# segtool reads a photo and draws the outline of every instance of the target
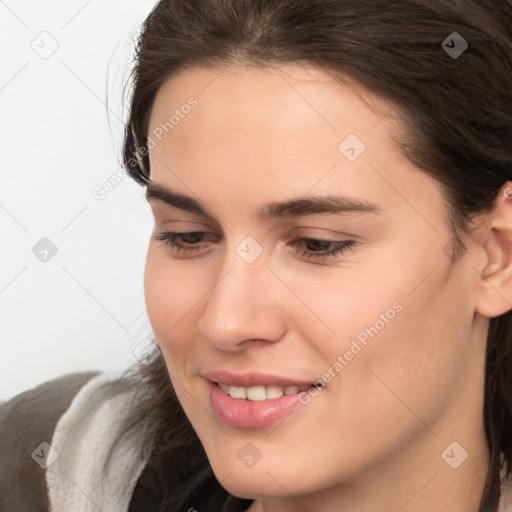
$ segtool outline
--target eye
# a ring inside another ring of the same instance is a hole
[[[300,238],[289,245],[296,246],[302,243],[305,248],[300,249],[301,255],[309,259],[325,259],[332,258],[339,254],[343,254],[348,251],[353,249],[356,244],[355,240],[329,240],[306,238]]]
[[[333,258],[339,254],[343,254],[353,249],[356,244],[355,240],[328,240],[308,238],[300,238],[288,244],[296,249],[304,257],[310,260],[314,259],[319,260]],[[177,253],[181,252],[190,253],[200,251],[209,243],[208,238],[217,239],[216,235],[204,231],[186,232],[172,232],[166,231],[155,234],[156,238]]]
[[[209,233],[202,231],[177,233],[179,232],[159,232],[155,235],[157,240],[163,241],[165,245],[169,246],[176,252],[193,252],[201,249],[199,242],[203,242],[204,238],[209,235],[214,236]]]

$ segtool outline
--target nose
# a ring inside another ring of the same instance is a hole
[[[246,263],[233,251],[234,257],[227,259],[213,287],[206,297],[206,306],[199,320],[198,327],[204,338],[215,347],[224,351],[238,351],[254,345],[276,342],[284,336],[286,329],[286,324],[282,308],[283,302],[278,299],[283,292],[283,285],[266,266],[262,257],[251,263]]]

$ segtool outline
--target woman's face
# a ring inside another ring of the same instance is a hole
[[[341,85],[320,70],[294,65],[263,69],[230,66],[224,69],[187,69],[166,82],[157,95],[149,123],[151,184],[148,194],[155,221],[146,262],[145,291],[149,318],[181,404],[203,444],[217,479],[233,494],[246,497],[304,495],[367,478],[378,479],[390,468],[415,471],[419,465],[448,475],[451,470],[441,454],[454,440],[464,448],[481,428],[485,323],[475,311],[475,278],[471,251],[454,264],[450,256],[451,235],[439,184],[403,158],[391,137],[399,135],[400,124],[390,103],[365,95],[366,101],[348,85]],[[173,247],[159,236],[161,232],[190,233],[169,239],[181,246]],[[324,387],[297,390],[293,385],[306,387],[316,382]],[[463,452],[456,448],[455,458],[463,460]],[[167,203],[161,190],[168,189]]]

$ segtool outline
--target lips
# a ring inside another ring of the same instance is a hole
[[[261,428],[266,427],[284,418],[301,405],[300,394],[306,391],[313,386],[320,385],[321,381],[313,382],[300,381],[281,376],[255,373],[236,374],[225,371],[203,373],[209,392],[210,405],[213,411],[220,420],[232,426],[244,428]]]
[[[280,387],[275,385],[267,386],[260,385],[248,387],[230,386],[222,383],[218,383],[219,387],[227,394],[233,398],[244,399],[255,401],[278,398],[284,395],[289,395],[299,393],[307,390],[310,386],[306,385],[301,387],[295,386]]]
[[[239,374],[222,370],[203,373],[203,377],[218,384],[223,384],[229,386],[242,387],[247,388],[255,386],[277,386],[283,388],[295,386],[299,388],[306,387],[306,389],[314,384],[315,380],[306,381],[270,374],[265,374],[254,372]]]

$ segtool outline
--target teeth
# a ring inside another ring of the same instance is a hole
[[[268,399],[278,398],[282,396],[283,396],[284,393],[282,388],[277,386],[268,386],[266,389],[266,395]]]
[[[299,388],[298,386],[289,386],[284,388],[279,386],[263,386],[263,385],[247,387],[231,386],[224,384],[218,383],[219,387],[227,394],[229,394],[232,398],[243,399],[248,399],[252,401],[262,401],[262,400],[278,398],[284,395],[288,395],[297,393],[300,391],[305,391],[311,386],[303,386]]]
[[[266,399],[266,391],[265,386],[254,386],[252,387],[248,387],[246,390],[246,398],[253,401],[261,401]]]
[[[229,394],[233,397],[231,398],[236,398],[245,399],[246,397],[246,389],[242,387],[240,387],[232,386],[231,388],[230,386]]]
[[[218,383],[219,387],[227,394],[230,394],[230,386],[220,383]]]

